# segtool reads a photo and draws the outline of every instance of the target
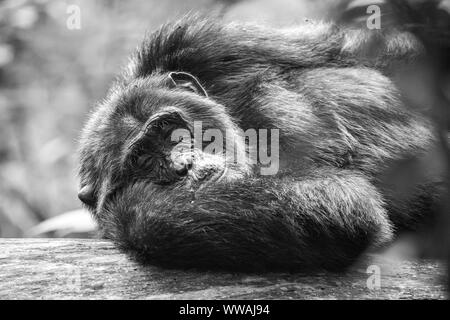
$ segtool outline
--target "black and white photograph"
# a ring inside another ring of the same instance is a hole
[[[450,199],[449,195],[450,89],[450,0],[35,0],[0,0],[0,300],[117,300],[176,301],[165,306],[166,319],[271,319],[280,316],[286,300],[382,300],[449,300],[450,285]]]

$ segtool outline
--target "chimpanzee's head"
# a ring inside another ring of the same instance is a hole
[[[182,72],[172,72],[153,75],[116,84],[107,97],[96,109],[85,127],[81,138],[80,161],[80,185],[79,198],[96,216],[100,215],[106,203],[113,200],[116,192],[132,184],[145,182],[153,192],[165,194],[171,193],[194,192],[214,182],[240,177],[248,171],[247,166],[228,163],[226,153],[219,150],[208,151],[204,148],[205,143],[194,141],[195,126],[201,125],[200,136],[208,129],[214,129],[222,133],[224,152],[227,139],[240,134],[238,128],[222,106],[209,97],[195,76]]]

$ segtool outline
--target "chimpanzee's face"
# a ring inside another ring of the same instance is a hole
[[[191,88],[186,74],[182,74],[183,81],[175,83],[175,76],[161,75],[146,79],[136,79],[125,85],[118,86],[96,110],[85,127],[81,139],[80,162],[80,187],[79,198],[94,213],[100,212],[108,199],[112,199],[117,191],[131,184],[145,182],[161,192],[192,192],[224,178],[227,172],[224,154],[203,152],[193,140],[193,131],[194,121],[201,121],[202,130],[213,128],[225,132],[236,128],[222,106],[210,100],[202,89]],[[231,176],[237,176],[235,171]]]

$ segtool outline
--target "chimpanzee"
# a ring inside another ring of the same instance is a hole
[[[424,50],[410,33],[399,30],[364,30],[324,23],[309,22],[297,27],[278,29],[243,23],[229,23],[197,16],[188,16],[167,24],[148,36],[132,56],[126,69],[113,85],[105,100],[96,107],[83,130],[80,146],[80,198],[97,220],[101,234],[140,261],[171,268],[219,269],[237,271],[281,271],[344,270],[365,250],[387,244],[400,229],[416,229],[431,219],[441,185],[439,176],[430,176],[411,187],[407,195],[396,198],[385,172],[403,161],[424,157],[437,143],[436,133],[430,120],[419,111],[409,107],[393,79],[393,69],[414,65]],[[270,170],[257,159],[233,160],[237,154],[270,154],[277,170]],[[222,150],[207,148],[213,142],[223,146]],[[256,133],[256,143],[250,144],[249,132]],[[233,143],[234,152],[226,152]]]

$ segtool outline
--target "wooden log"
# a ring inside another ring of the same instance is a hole
[[[312,274],[241,274],[169,270],[151,266],[141,266],[116,249],[110,242],[97,240],[75,239],[0,239],[0,299],[446,299],[446,294],[442,279],[446,269],[436,261],[395,261],[387,260],[379,255],[367,255],[353,268],[345,274],[318,273]],[[378,270],[380,282],[376,282]]]

